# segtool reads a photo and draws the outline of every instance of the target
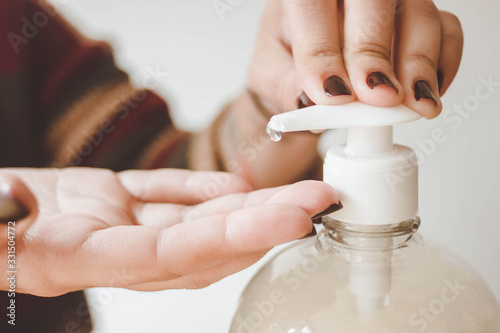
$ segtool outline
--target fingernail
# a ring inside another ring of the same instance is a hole
[[[374,89],[376,87],[380,85],[384,85],[388,86],[392,88],[397,92],[395,93],[399,93],[399,91],[389,78],[383,73],[381,72],[371,72],[367,77],[367,78],[366,82],[370,89]]]
[[[443,80],[443,73],[439,70],[437,70],[437,78],[439,91],[441,91]]]
[[[419,80],[415,82],[414,87],[414,93],[416,101],[423,99],[421,98],[430,100],[434,103],[436,110],[438,106],[438,105],[435,97],[432,91],[430,86],[426,81],[422,80]]]
[[[313,224],[312,229],[312,231],[310,233],[300,239],[304,239],[312,237],[317,235],[317,232]]]
[[[345,83],[340,77],[336,76],[329,76],[324,82],[324,91],[327,96],[330,97],[342,95],[351,95],[351,91],[350,90]]]
[[[24,218],[29,214],[29,210],[18,200],[12,196],[11,188],[6,184],[2,184],[0,187],[0,223],[6,223],[15,221],[20,220]]]
[[[315,224],[321,224],[322,222],[322,217],[323,217],[339,210],[343,208],[343,206],[340,200],[338,204],[333,204],[330,206],[325,210],[317,214],[312,217],[312,222]]]
[[[297,103],[298,109],[299,109],[315,105],[315,104],[305,93],[301,93],[299,97],[297,99]]]

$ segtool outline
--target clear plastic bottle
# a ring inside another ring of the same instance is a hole
[[[322,221],[325,227],[316,238],[298,242],[274,256],[253,278],[242,295],[230,329],[230,333],[252,333],[256,332],[277,333],[328,333],[332,332],[397,333],[424,332],[435,333],[500,333],[500,306],[489,288],[471,266],[451,252],[424,239],[417,231],[420,222],[418,218],[392,225],[362,226],[345,223],[327,217]]]
[[[273,116],[267,126],[271,139],[279,140],[282,132],[338,128],[348,128],[347,144],[330,147],[324,160],[324,181],[337,189],[344,208],[322,219],[324,228],[315,239],[298,242],[275,256],[261,269],[249,284],[242,296],[231,326],[231,333],[406,333],[414,332],[443,333],[500,333],[500,306],[491,291],[470,265],[449,251],[423,239],[417,232],[420,222],[418,216],[418,163],[415,152],[411,148],[393,144],[393,125],[418,120],[420,116],[403,105],[387,108],[375,107],[355,102],[338,106],[315,106]]]

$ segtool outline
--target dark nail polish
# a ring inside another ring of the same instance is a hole
[[[336,76],[329,76],[324,82],[324,90],[325,94],[329,97],[343,95],[351,95],[351,91],[350,90],[345,83],[340,77]]]
[[[313,224],[312,229],[312,231],[310,233],[300,239],[304,239],[312,237],[317,235],[317,232]]]
[[[301,93],[299,97],[297,99],[297,103],[298,109],[315,105],[315,104],[305,93]]]
[[[0,223],[7,223],[12,221],[16,221],[25,218],[29,214],[29,210],[18,200],[12,197],[10,189],[7,185],[0,185]]]
[[[322,222],[322,217],[323,217],[339,210],[343,208],[343,206],[341,202],[337,203],[339,204],[333,204],[330,206],[325,210],[317,214],[312,217],[312,220],[314,224],[321,224]]]
[[[441,91],[442,86],[443,82],[443,73],[439,70],[437,70],[437,78],[439,91]]]
[[[415,82],[414,87],[414,93],[416,101],[418,101],[423,98],[426,99],[430,100],[434,103],[436,110],[438,106],[438,105],[435,97],[432,91],[430,86],[427,82],[423,80],[420,80]]]
[[[389,78],[383,73],[381,72],[371,72],[367,77],[366,83],[371,88],[369,89],[373,89],[376,87],[380,85],[385,85],[393,89],[398,93],[399,93],[399,91]]]

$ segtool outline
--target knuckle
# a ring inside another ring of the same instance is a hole
[[[303,52],[305,56],[312,57],[319,57],[324,58],[322,57],[337,58],[342,58],[342,52],[339,46],[334,44],[330,40],[326,39],[320,39],[313,43],[309,45],[303,47],[304,52]]]
[[[300,11],[304,11],[306,10],[312,12],[314,12],[317,8],[321,8],[326,4],[328,4],[328,0],[282,0],[282,3],[284,7],[292,8],[292,9]]]
[[[426,118],[430,120],[431,119],[433,119],[439,116],[441,112],[441,110],[435,110],[431,111],[425,115]]]
[[[388,47],[376,42],[365,42],[350,50],[346,48],[346,52],[349,56],[346,58],[356,58],[361,56],[365,57],[369,57],[381,59],[390,63],[391,59],[391,51]]]
[[[422,53],[416,53],[414,54],[406,55],[402,60],[407,63],[416,63],[420,66],[424,65],[429,67],[433,69],[433,70],[437,69],[437,62],[433,59],[427,55]]]

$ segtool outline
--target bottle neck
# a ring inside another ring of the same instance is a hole
[[[392,250],[406,246],[405,244],[411,239],[413,234],[417,231],[420,225],[420,219],[417,215],[416,217],[396,224],[378,225],[359,225],[340,221],[327,217],[323,218],[324,229],[318,236],[319,246],[325,250],[330,251],[340,247],[345,249],[367,251],[375,251]]]

